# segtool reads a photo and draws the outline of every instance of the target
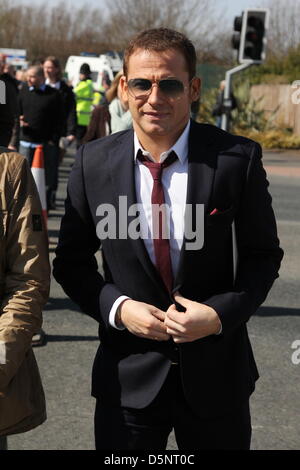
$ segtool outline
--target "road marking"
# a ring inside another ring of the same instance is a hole
[[[279,219],[276,220],[278,224],[286,224],[294,226],[300,226],[300,221],[292,220],[277,220]]]
[[[265,164],[265,169],[268,174],[275,175],[291,177],[298,178],[300,177],[300,166],[294,167],[287,167],[268,165]]]

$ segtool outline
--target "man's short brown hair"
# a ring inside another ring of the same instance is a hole
[[[183,55],[186,61],[188,71],[190,80],[196,75],[196,52],[193,44],[184,34],[167,28],[159,28],[155,29],[151,29],[140,32],[131,40],[124,53],[124,59],[123,66],[124,74],[127,78],[128,70],[129,57],[137,50],[140,49],[158,52],[174,49],[180,51]]]

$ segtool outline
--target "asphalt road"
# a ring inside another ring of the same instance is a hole
[[[270,152],[265,154],[264,161],[271,185],[270,189],[278,222],[278,230],[285,256],[280,275],[265,303],[251,319],[249,323],[250,336],[261,377],[251,400],[253,430],[252,449],[277,450],[300,449],[299,391],[300,365],[292,363],[293,342],[300,339],[300,255],[299,251],[300,239],[300,191],[300,155],[296,152]],[[49,301],[44,310],[44,328],[47,334],[47,345],[35,349],[47,399],[48,420],[35,430],[8,438],[8,449],[29,450],[94,450],[93,429],[94,398],[90,397],[90,381],[93,359],[98,345],[97,322],[82,314],[76,306],[66,297],[58,284],[53,279]],[[51,258],[56,244],[68,176],[73,157],[67,157],[60,168],[60,182],[58,194],[58,210],[53,212],[49,218],[49,227]],[[168,449],[176,449],[176,444],[172,433],[168,445]]]

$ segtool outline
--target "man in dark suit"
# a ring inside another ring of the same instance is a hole
[[[264,300],[278,274],[282,253],[278,241],[266,176],[262,166],[260,145],[248,139],[231,135],[213,126],[190,121],[190,104],[199,98],[200,79],[195,77],[196,55],[193,45],[184,35],[171,30],[161,28],[142,32],[129,44],[124,57],[124,75],[121,79],[122,93],[126,94],[133,119],[133,128],[87,144],[80,149],[69,180],[66,209],[54,262],[54,275],[65,291],[86,313],[98,321],[100,342],[93,369],[92,394],[96,397],[95,432],[97,449],[164,449],[173,427],[179,449],[249,449],[251,430],[249,398],[254,389],[258,374],[245,324]],[[99,274],[94,254],[102,245],[104,277]]]

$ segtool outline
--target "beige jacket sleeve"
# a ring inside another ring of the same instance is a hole
[[[42,325],[42,309],[48,298],[50,282],[50,272],[47,235],[43,221],[38,193],[29,167],[25,159],[17,153],[1,153],[0,158],[0,206],[1,210],[0,217],[0,360],[0,394],[7,386],[16,373],[26,354],[31,345],[32,336]]]

